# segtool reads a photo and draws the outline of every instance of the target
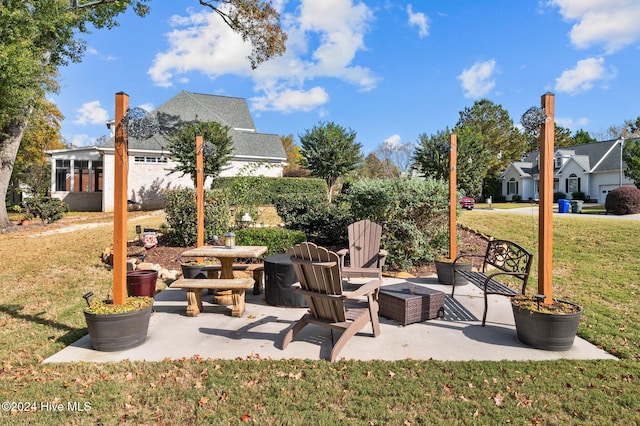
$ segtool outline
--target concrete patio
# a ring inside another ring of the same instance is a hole
[[[246,296],[246,312],[239,318],[230,316],[230,307],[211,304],[211,296],[203,297],[203,311],[198,317],[187,317],[185,313],[187,304],[184,289],[167,289],[157,294],[146,342],[138,347],[118,352],[99,352],[92,349],[87,335],[43,362],[49,363],[83,361],[88,362],[106,362],[126,360],[156,361],[197,357],[216,359],[327,359],[331,349],[331,334],[327,329],[308,325],[284,351],[280,349],[280,342],[288,327],[305,313],[306,308],[277,307],[265,303],[264,294],[252,295],[250,290]],[[435,319],[405,326],[380,316],[381,334],[376,338],[372,337],[370,324],[351,339],[339,354],[340,358],[354,360],[441,360],[445,361],[494,360],[617,359],[612,355],[577,337],[572,348],[564,353],[533,349],[517,342],[510,302],[505,296],[490,296],[487,326],[482,328],[483,298],[479,289],[472,285],[457,286],[455,300],[449,297],[451,286],[440,285],[434,277],[403,279],[385,278],[385,285],[407,282],[440,290],[447,294],[444,319]]]

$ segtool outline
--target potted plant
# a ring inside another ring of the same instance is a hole
[[[566,351],[572,347],[582,314],[582,308],[574,303],[561,300],[555,300],[551,303],[544,303],[544,294],[534,296],[519,296],[512,298],[512,307],[518,340],[522,343],[538,349],[558,351]]]
[[[116,305],[109,300],[89,302],[93,293],[89,292],[83,296],[89,305],[83,310],[89,332],[91,345],[95,350],[108,352],[129,349],[140,345],[146,340],[150,316],[154,299],[144,296],[127,297],[124,304]]]
[[[31,223],[29,222],[34,219],[34,215],[27,209],[24,214],[21,220],[21,225],[23,226],[27,226]]]
[[[524,128],[533,135],[540,136],[540,168],[538,225],[539,229],[538,262],[538,294],[532,297],[526,296],[512,298],[512,306],[517,336],[520,342],[533,347],[546,350],[565,351],[572,347],[582,314],[582,308],[576,304],[554,298],[552,290],[552,266],[553,204],[556,194],[553,193],[554,170],[554,95],[546,92],[541,99],[542,108],[532,107],[523,114],[521,121]]]
[[[453,284],[455,270],[460,270],[471,271],[473,265],[471,259],[463,257],[461,257],[456,260],[446,256],[439,256],[435,258],[435,263],[438,280],[440,284],[450,285]],[[469,283],[466,279],[460,278],[456,285]]]

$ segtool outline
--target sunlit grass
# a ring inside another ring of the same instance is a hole
[[[637,375],[640,339],[638,304],[639,271],[637,257],[640,251],[636,237],[640,222],[620,220],[588,219],[571,214],[554,220],[553,270],[555,294],[582,304],[586,314],[579,330],[580,335],[623,358],[619,361],[465,362],[411,361],[337,362],[293,360],[206,360],[198,358],[151,363],[143,362],[40,364],[41,360],[87,334],[82,312],[84,291],[105,294],[111,290],[111,273],[98,259],[103,249],[111,244],[112,231],[110,226],[64,234],[30,238],[36,230],[0,235],[0,393],[4,401],[61,402],[89,402],[90,411],[65,411],[0,412],[0,424],[187,424],[417,424],[636,424],[639,415],[637,399],[640,389]],[[486,234],[514,240],[537,253],[537,217],[500,213],[476,211],[463,213],[459,221]],[[129,222],[129,238],[135,238],[135,224],[157,228],[165,219],[153,216]],[[529,290],[535,291],[535,276]]]

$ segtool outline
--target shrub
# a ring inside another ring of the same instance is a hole
[[[448,237],[448,208],[448,183],[432,179],[362,179],[352,184],[344,200],[349,205],[354,221],[367,218],[383,226],[382,247],[388,251],[387,264],[391,269],[407,269],[432,260],[447,249]]]
[[[553,197],[554,203],[557,203],[559,199],[566,199],[567,195],[563,192],[557,191],[558,192],[554,192]]]
[[[197,240],[197,216],[196,191],[192,189],[177,189],[164,192],[166,218],[169,226],[167,233],[169,244],[185,247],[195,244]],[[222,191],[205,191],[204,222],[205,241],[211,241],[214,235],[221,236],[230,229],[231,221],[227,199]]]
[[[306,240],[306,236],[303,232],[290,230],[279,228],[244,228],[236,231],[236,240],[238,245],[263,246],[268,246],[268,251],[262,256],[264,257],[276,254],[286,253],[293,246]]]
[[[609,192],[606,197],[605,204],[606,211],[618,215],[635,214],[640,212],[640,189],[633,187],[620,187]]]
[[[575,200],[583,200],[583,202],[587,198],[585,193],[581,191],[575,191],[577,192],[572,192],[572,199]]]
[[[512,197],[512,201],[515,202],[520,202],[522,199],[521,195],[517,194],[514,194]]]
[[[68,205],[64,202],[56,198],[46,197],[25,198],[22,203],[25,213],[25,218],[32,217],[37,217],[41,219],[43,223],[52,223],[63,218],[63,213],[68,212]]]
[[[228,190],[229,198],[228,202],[232,205],[242,205],[245,201],[248,193],[256,204],[275,204],[282,194],[303,194],[315,197],[324,197],[326,200],[327,190],[327,186],[325,180],[318,178],[276,178],[260,176],[237,176],[235,177],[219,177],[214,180],[212,186],[216,189],[224,189]]]

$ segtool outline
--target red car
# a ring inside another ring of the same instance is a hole
[[[462,208],[467,210],[471,210],[474,208],[475,204],[475,200],[471,197],[470,197],[465,196],[461,197],[460,202]]]

